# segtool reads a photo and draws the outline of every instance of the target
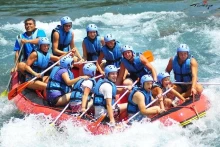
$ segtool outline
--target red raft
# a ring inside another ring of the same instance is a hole
[[[206,115],[206,112],[209,108],[209,102],[207,98],[203,93],[200,97],[195,97],[195,98],[185,102],[179,106],[175,107],[172,108],[161,114],[155,116],[151,118],[151,121],[155,121],[158,120],[164,124],[165,125],[172,125],[173,121],[169,121],[171,120],[175,120],[174,121],[179,123],[181,126],[185,126],[191,123],[192,123],[192,121],[202,117]],[[48,106],[47,101],[45,100],[41,97],[34,91],[29,89],[25,89],[24,91],[13,98],[13,100],[17,107],[20,111],[26,114],[38,114],[42,113],[46,115],[51,115],[53,119],[54,118],[55,118],[59,115],[63,108],[59,107],[52,107]],[[88,127],[86,126],[92,125],[93,122],[87,118],[78,119],[76,116],[72,115],[71,110],[68,110],[63,113],[59,119],[59,121],[62,121],[70,119],[75,122],[78,121],[77,126],[82,126],[86,128]],[[100,123],[102,124],[97,125],[95,131],[91,132],[91,133],[96,135],[103,134],[108,134],[112,132],[112,128],[105,124]],[[11,89],[13,89],[19,85],[19,82],[18,73],[15,73],[12,78],[11,87]],[[126,120],[127,116],[128,115],[124,113],[119,117],[118,121]],[[127,96],[126,96],[118,103],[123,103],[127,102]],[[74,76],[77,77],[78,75],[78,71],[74,69],[73,70]],[[123,130],[125,129],[120,129]]]

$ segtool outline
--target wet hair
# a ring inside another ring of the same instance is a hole
[[[24,23],[27,23],[27,21],[33,21],[34,25],[36,25],[36,23],[35,19],[31,18],[28,18],[24,20]]]

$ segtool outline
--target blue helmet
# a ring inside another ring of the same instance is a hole
[[[88,32],[93,31],[98,31],[98,27],[94,24],[89,24],[86,28],[87,33]]]
[[[106,34],[108,35],[104,36],[104,41],[107,42],[114,40],[115,40],[114,36],[111,34]]]
[[[141,77],[140,84],[141,82],[141,87],[144,87],[144,83],[147,82],[153,82],[153,79],[151,75],[144,75]]]
[[[68,23],[72,23],[72,21],[70,17],[66,16],[65,16],[63,17],[62,17],[60,21],[61,21],[61,26],[62,26]]]
[[[122,47],[121,50],[122,54],[126,51],[132,51],[134,53],[133,47],[128,45],[126,45]]]
[[[96,75],[96,65],[93,63],[88,63],[84,65],[83,70],[84,75],[92,76],[92,77]]]
[[[118,68],[114,65],[109,65],[105,67],[104,72],[105,72],[105,76],[108,77],[108,74],[112,72],[117,72],[118,70]]]
[[[165,72],[161,72],[163,73],[159,73],[157,77],[158,80],[160,84],[162,84],[162,80],[167,77],[170,77],[169,73]]]
[[[189,49],[188,45],[184,44],[180,44],[180,45],[177,49],[177,53],[180,52],[189,52]]]
[[[61,58],[60,61],[60,66],[64,68],[71,68],[72,62],[73,62],[73,58],[70,56],[65,56]]]
[[[46,44],[50,45],[50,42],[48,38],[46,37],[41,37],[38,42],[38,44],[39,46],[43,44]]]

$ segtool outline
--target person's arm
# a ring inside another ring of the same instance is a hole
[[[120,67],[119,74],[118,74],[116,82],[116,85],[121,85],[125,72],[126,69],[125,68],[124,64],[122,63],[121,62]]]
[[[104,71],[102,69],[100,65],[101,65],[102,60],[104,57],[104,56],[103,52],[100,52],[100,54],[96,63],[97,68],[100,73],[100,74],[104,75]]]
[[[115,123],[114,114],[113,116],[112,102],[112,98],[106,98],[106,105],[108,114],[110,121],[110,123],[114,124]]]
[[[173,58],[171,57],[165,70],[167,73],[168,71],[169,75],[172,70],[172,64]]]
[[[101,43],[103,47],[105,44],[104,37],[101,37]]]
[[[90,80],[84,80],[82,83],[83,92],[82,101],[82,105],[81,112],[84,112],[86,110],[86,106],[89,94],[91,91],[91,90],[93,87],[94,86],[92,81]]]
[[[172,90],[170,92],[180,99],[184,102],[187,100],[178,92],[174,89],[170,89]]]
[[[82,61],[84,61],[79,52],[75,45],[74,40],[74,32],[72,32],[72,39],[70,43],[70,46],[71,50],[75,53],[75,57],[76,56]]]
[[[61,57],[53,56],[55,55],[50,55],[50,60],[55,62],[61,59],[59,58]]]
[[[82,44],[83,54],[83,58],[86,62],[87,58],[87,53],[86,46],[83,40]]]
[[[146,68],[152,72],[152,76],[154,81],[157,81],[157,73],[155,69],[147,59],[142,55],[140,55],[140,59],[143,64],[144,64]]]
[[[192,83],[191,92],[192,94],[196,94],[197,93],[196,88],[197,81],[198,67],[197,61],[193,58],[191,60],[191,64],[192,78]]]
[[[37,53],[36,52],[32,52],[28,58],[26,62],[25,69],[27,72],[37,77],[40,77],[39,73],[37,73],[30,67],[37,59]]]
[[[76,78],[70,80],[68,72],[64,72],[62,75],[62,77],[64,81],[68,86],[72,86],[74,84],[79,80],[83,78],[86,79],[88,79],[88,76],[80,76]]]
[[[163,99],[162,93],[163,93],[162,89],[161,88],[157,86],[158,87],[154,87],[152,90],[153,97],[159,98],[158,99],[158,101],[161,109],[164,110],[165,110]]]

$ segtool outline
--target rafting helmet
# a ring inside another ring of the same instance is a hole
[[[162,84],[162,80],[167,77],[170,77],[169,73],[165,72],[161,72],[163,73],[159,73],[157,77],[158,80],[160,84]]]
[[[187,44],[180,44],[180,45],[177,49],[177,53],[180,52],[189,52],[189,48]]]
[[[98,27],[94,24],[89,24],[86,28],[87,33],[88,32],[93,31],[97,31],[98,29]]]
[[[62,17],[60,21],[61,21],[61,26],[62,26],[68,23],[72,23],[72,21],[70,17],[66,16],[65,16],[63,17]]]
[[[50,45],[50,42],[48,38],[46,37],[41,37],[38,42],[39,47],[41,46],[39,45],[46,44]]]
[[[153,79],[151,75],[144,75],[141,77],[140,84],[141,82],[141,87],[144,87],[144,83],[147,82],[153,82]]]
[[[104,36],[104,41],[107,42],[114,40],[115,40],[114,36],[111,34],[106,34],[108,35]]]
[[[83,70],[84,75],[88,75],[93,77],[94,76],[96,75],[96,65],[93,63],[88,63],[84,65]]]
[[[64,68],[71,68],[71,66],[73,62],[73,58],[70,56],[65,56],[61,58],[60,61],[60,66]]]
[[[116,66],[114,65],[109,65],[105,67],[104,71],[105,73],[105,77],[108,77],[108,74],[112,72],[117,72],[118,70]]]
[[[132,46],[126,45],[122,47],[121,50],[122,54],[126,51],[132,51],[134,55],[134,51]]]

